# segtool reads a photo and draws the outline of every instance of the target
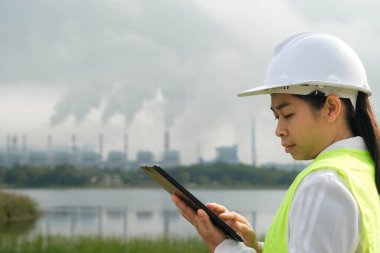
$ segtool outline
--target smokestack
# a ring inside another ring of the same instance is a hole
[[[23,164],[27,164],[27,138],[25,134],[22,137],[22,162]]]
[[[164,137],[164,149],[165,153],[170,150],[170,135],[169,131],[166,131]]]
[[[203,163],[202,151],[202,147],[201,142],[198,141],[197,143],[197,147],[196,150],[197,148],[197,153],[198,163],[201,163],[199,164]]]
[[[12,151],[15,155],[17,152],[17,136],[13,136],[12,139]]]
[[[51,153],[52,149],[52,136],[49,134],[48,133],[47,140],[48,148],[48,152]]]
[[[26,155],[27,149],[27,139],[26,135],[23,135],[22,138],[22,152],[25,156]]]
[[[99,134],[98,142],[99,148],[99,155],[98,153],[99,157],[99,161],[101,162],[103,158],[103,134]]]
[[[53,165],[53,161],[52,146],[52,138],[51,134],[48,134],[47,139],[48,156],[48,164],[51,168]]]
[[[128,159],[128,135],[126,132],[124,135],[124,146],[125,160],[127,163]]]
[[[7,147],[6,145],[7,152],[8,156],[11,152],[11,136],[9,135],[8,134],[6,139]]]
[[[77,159],[77,151],[76,140],[76,136],[74,133],[72,136],[72,163],[75,164]]]
[[[251,141],[252,141],[251,145],[252,145],[251,149],[252,155],[252,164],[255,168],[257,164],[257,160],[256,143],[255,126],[255,122],[253,119],[252,124]]]
[[[10,165],[10,164],[11,158],[10,160],[11,154],[11,136],[9,135],[7,135],[6,140],[6,164],[9,165]]]

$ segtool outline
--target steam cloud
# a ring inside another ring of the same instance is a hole
[[[306,3],[300,0],[290,2],[274,0],[264,2],[239,0],[232,2],[228,0],[212,1],[195,0],[189,1],[167,0],[108,0],[86,1],[69,0],[65,1],[20,0],[16,1],[1,1],[0,6],[0,85],[14,88],[26,86],[55,89],[61,92],[50,119],[51,126],[58,128],[70,118],[74,118],[78,125],[83,124],[93,110],[101,111],[99,121],[106,125],[115,115],[122,115],[127,127],[132,124],[134,118],[144,105],[144,101],[152,101],[159,93],[163,99],[162,109],[166,128],[177,128],[172,137],[180,143],[176,146],[184,153],[195,153],[195,143],[190,145],[186,140],[202,141],[205,152],[211,156],[216,145],[238,142],[246,161],[249,160],[249,127],[254,114],[268,108],[268,104],[260,103],[245,106],[248,100],[238,100],[234,94],[261,82],[273,47],[279,40],[300,31],[326,31],[337,35],[346,41],[358,51],[366,66],[370,84],[376,98],[380,79],[377,68],[380,55],[378,48],[380,20],[374,1],[326,1],[322,4],[319,0]],[[277,156],[272,151],[279,143],[268,144],[268,135],[272,136],[271,129],[266,128],[270,119],[258,120],[257,131],[262,131],[257,138],[261,154],[267,154],[267,161]],[[373,98],[376,109],[380,100]],[[328,10],[315,10],[322,7]]]
[[[142,106],[143,101],[152,99],[159,90],[165,99],[165,120],[168,128],[172,125],[178,114],[183,110],[198,84],[191,79],[196,62],[190,62],[195,58],[201,56],[211,50],[210,46],[219,38],[218,29],[205,17],[200,15],[193,5],[176,1],[160,0],[158,1],[132,1],[127,3],[117,2],[121,5],[125,4],[124,8],[134,8],[136,12],[131,10],[127,13],[120,12],[116,8],[109,10],[112,21],[97,10],[89,10],[95,15],[86,15],[81,19],[62,19],[58,26],[61,30],[57,33],[70,33],[69,37],[65,37],[66,42],[59,42],[59,50],[66,54],[61,57],[67,57],[72,50],[76,50],[74,59],[70,60],[69,64],[83,74],[70,73],[69,77],[80,79],[80,83],[75,79],[67,87],[65,94],[55,107],[55,113],[51,119],[51,125],[56,126],[63,122],[72,115],[79,124],[83,121],[91,110],[100,106],[103,101],[105,105],[101,120],[104,124],[115,114],[124,115],[127,126],[133,118],[135,114]],[[78,12],[72,6],[64,4],[63,9],[68,13],[73,11]],[[177,11],[173,12],[167,9],[168,5]],[[81,44],[73,45],[74,39]],[[106,27],[105,23],[112,23]]]

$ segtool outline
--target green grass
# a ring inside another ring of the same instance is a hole
[[[160,253],[179,253],[198,253],[209,252],[204,242],[197,238],[168,238],[152,239],[144,238],[124,240],[119,238],[78,237],[73,238],[56,236],[45,237],[41,236],[36,236],[32,238],[9,238],[0,240],[0,252],[15,253],[98,253],[145,253],[149,252]]]

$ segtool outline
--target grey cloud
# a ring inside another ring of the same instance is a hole
[[[127,125],[131,120],[135,112],[140,109],[144,100],[150,99],[160,89],[166,101],[166,123],[169,127],[184,107],[199,84],[190,77],[197,71],[196,59],[216,50],[227,41],[223,36],[222,29],[212,22],[193,5],[187,2],[170,0],[162,0],[152,1],[144,0],[138,2],[139,10],[138,14],[130,15],[110,2],[102,1],[7,1],[0,3],[0,34],[2,38],[0,48],[3,59],[0,64],[0,84],[42,85],[64,87],[65,93],[55,107],[55,113],[51,119],[52,125],[56,126],[72,115],[78,123],[82,122],[90,111],[104,101],[106,106],[101,119],[105,123],[114,115],[119,113],[125,116]],[[128,8],[128,2],[121,3],[123,8]],[[114,88],[115,83],[121,84]]]
[[[300,15],[304,15],[305,19],[316,23],[325,22],[338,22],[346,24],[352,22],[356,20],[367,20],[377,27],[380,25],[380,20],[377,14],[378,7],[380,7],[380,3],[374,0],[340,0],[330,1],[326,0],[320,1],[316,0],[306,1],[299,0],[289,1],[292,6]]]
[[[86,85],[78,86],[77,85],[76,89],[69,89],[65,94],[60,102],[56,104],[55,109],[55,113],[51,119],[51,125],[56,126],[65,121],[69,116],[73,115],[77,123],[80,124],[86,117],[91,110],[100,106],[102,99],[98,90]]]
[[[99,1],[6,1],[1,3],[0,14],[1,53],[4,57],[1,66],[0,74],[2,82],[35,81],[42,83],[58,85],[64,81],[82,79],[91,80],[95,77],[108,79],[111,75],[122,77],[151,64],[155,64],[165,51],[172,51],[179,56],[206,52],[219,43],[221,36],[220,29],[198,12],[195,7],[185,2],[167,0],[147,1],[140,1],[141,13],[134,17],[129,17],[115,6]],[[128,8],[127,3],[123,8]]]
[[[320,9],[328,2],[290,1],[278,5],[278,1],[269,1],[264,4],[257,0],[247,5],[253,9],[245,8],[243,2],[223,1],[209,8],[202,9],[192,1],[164,0],[92,0],[42,1],[19,0],[15,1],[0,1],[0,86],[11,85],[16,88],[22,85],[55,88],[65,91],[55,107],[55,112],[50,121],[56,127],[72,116],[80,125],[93,109],[102,109],[99,121],[106,123],[115,115],[124,115],[126,125],[130,124],[135,114],[143,107],[144,102],[153,99],[159,91],[164,98],[165,124],[177,138],[179,145],[190,154],[193,148],[189,140],[206,140],[204,145],[212,148],[217,144],[226,143],[224,136],[232,127],[249,124],[253,116],[264,107],[269,107],[268,103],[256,103],[257,99],[238,99],[235,94],[259,83],[263,78],[266,66],[270,59],[271,48],[283,37],[307,28],[319,28],[320,24],[339,23],[338,28],[344,27],[347,20],[364,19],[375,27],[379,24],[376,8],[370,9],[362,5],[356,14],[352,4],[344,4],[342,0],[330,4],[331,9]],[[248,141],[244,131],[236,131],[237,139]],[[225,11],[229,4],[239,7],[231,15]],[[376,63],[372,67],[372,79],[377,78]],[[286,8],[274,12],[277,5]],[[207,2],[199,0],[198,4],[207,6]]]

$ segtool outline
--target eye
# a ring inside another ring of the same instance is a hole
[[[289,114],[282,116],[286,119],[288,119],[294,115],[293,113]]]

